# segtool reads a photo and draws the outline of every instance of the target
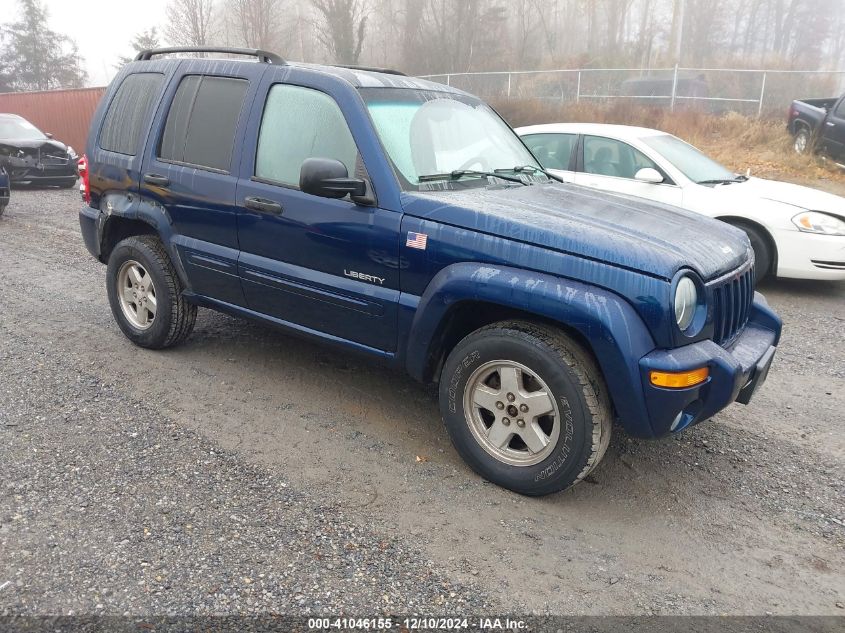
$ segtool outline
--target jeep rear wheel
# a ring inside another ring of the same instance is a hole
[[[135,344],[149,349],[162,349],[178,344],[190,335],[195,323],[197,308],[182,297],[182,285],[162,244],[156,237],[145,235],[125,239],[116,245],[109,258],[107,272],[107,291],[114,318],[125,335]]]
[[[542,495],[562,490],[580,481],[596,467],[608,446],[611,430],[611,408],[601,375],[593,360],[572,340],[555,328],[513,320],[488,326],[469,335],[456,346],[445,363],[440,384],[440,405],[445,424],[456,449],[475,471],[493,483],[526,495]]]

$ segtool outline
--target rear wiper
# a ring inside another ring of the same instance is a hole
[[[423,175],[418,178],[419,183],[443,180],[457,180],[466,176],[493,177],[527,186],[527,183],[520,178],[515,176],[508,176],[495,172],[468,170],[456,170],[449,173]]]

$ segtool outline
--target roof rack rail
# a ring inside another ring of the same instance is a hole
[[[171,47],[141,50],[135,58],[135,61],[145,61],[149,60],[154,56],[178,53],[221,53],[257,57],[260,62],[277,65],[285,65],[286,61],[277,55],[273,53],[258,49],[223,47],[195,46],[197,47]]]
[[[377,72],[385,74],[395,75],[400,76],[407,76],[406,73],[401,72],[396,70],[383,68],[362,66],[350,65],[333,65],[336,67],[345,69],[362,71],[369,72]]]

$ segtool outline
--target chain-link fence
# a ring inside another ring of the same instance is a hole
[[[693,107],[716,113],[730,111],[756,116],[771,114],[781,115],[794,99],[837,96],[845,90],[845,71],[746,70],[740,69],[687,68],[676,66],[672,68],[626,69],[579,69],[524,71],[500,71],[430,75],[425,78],[459,88],[487,99],[536,99],[577,102],[606,102],[624,98],[639,104],[672,108]]]

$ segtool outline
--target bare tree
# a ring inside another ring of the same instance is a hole
[[[402,0],[404,6],[402,50],[402,62],[403,68],[411,70],[419,65],[419,54],[421,47],[423,12],[425,7],[424,3],[419,0]]]
[[[284,37],[283,26],[281,19],[284,14],[281,0],[232,0],[226,4],[230,16],[235,37],[239,42],[249,47],[267,50],[281,50],[286,48],[282,46]]]
[[[317,38],[329,49],[336,63],[353,65],[358,64],[365,38],[367,21],[367,5],[366,0],[312,0],[312,4],[319,14],[321,21],[317,30]]]
[[[205,46],[211,44],[215,34],[212,29],[214,16],[214,0],[170,0],[166,10],[168,23],[165,28],[165,37],[171,44],[179,46]]]
[[[544,67],[608,67],[670,65],[679,61],[688,65],[841,67],[845,48],[845,0],[578,0],[307,0],[171,0],[171,6],[214,5],[218,24],[225,28],[227,43],[266,48],[286,53],[295,51],[304,58],[349,64],[366,63],[382,66],[395,66],[415,74]],[[186,23],[172,18],[174,32],[167,32],[175,42],[177,31],[188,39]]]

